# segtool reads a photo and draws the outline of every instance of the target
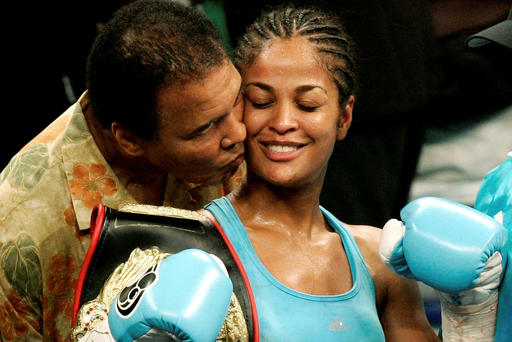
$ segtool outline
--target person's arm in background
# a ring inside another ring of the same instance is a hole
[[[506,17],[509,10],[512,5],[512,1],[505,0],[432,0],[431,9],[433,29],[436,36],[441,38],[464,31],[489,26],[502,20]]]

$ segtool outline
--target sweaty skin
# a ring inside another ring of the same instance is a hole
[[[244,120],[247,130],[246,146],[247,180],[238,190],[227,196],[244,225],[253,246],[260,260],[275,278],[292,289],[313,295],[330,295],[344,293],[351,289],[353,282],[347,256],[340,237],[327,223],[319,207],[319,198],[328,162],[336,141],[344,139],[350,126],[355,98],[351,96],[340,106],[337,87],[319,61],[310,43],[302,37],[284,40],[276,39],[266,46],[249,67],[242,74],[245,94]],[[378,313],[388,341],[439,341],[426,318],[419,290],[415,282],[406,280],[391,273],[381,261],[378,252],[380,229],[367,226],[355,226],[347,224],[360,249],[375,285]]]

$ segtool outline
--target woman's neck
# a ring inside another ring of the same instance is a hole
[[[286,230],[289,234],[299,233],[310,236],[315,229],[325,230],[326,226],[324,218],[319,207],[319,199],[322,183],[321,179],[318,183],[304,185],[298,188],[287,188],[270,184],[253,175],[249,174],[247,182],[243,184],[239,190],[233,193],[228,196],[232,202],[237,212],[245,226],[254,229],[260,228],[279,229]]]

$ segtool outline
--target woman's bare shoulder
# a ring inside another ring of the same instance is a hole
[[[353,225],[345,224],[345,225],[354,238],[373,279],[378,282],[377,286],[383,285],[382,281],[387,282],[392,274],[387,268],[381,260],[379,254],[379,243],[382,231],[381,229],[373,226],[365,225]]]
[[[378,247],[382,230],[376,227],[367,225],[355,225],[345,224],[345,226],[349,231],[352,235],[358,244],[359,248],[366,247],[364,248],[369,248],[378,252]]]

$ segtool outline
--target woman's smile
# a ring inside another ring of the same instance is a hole
[[[265,155],[269,160],[277,162],[281,162],[290,161],[296,159],[300,154],[301,156],[302,148],[307,145],[293,142],[260,142],[260,146],[261,146]]]

